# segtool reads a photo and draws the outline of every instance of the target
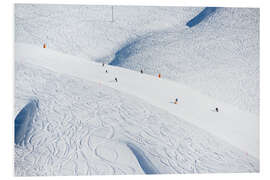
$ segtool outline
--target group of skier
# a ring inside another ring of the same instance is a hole
[[[174,102],[174,104],[178,104],[178,98],[176,98]],[[219,108],[217,106],[215,109],[216,112],[219,112]],[[115,82],[117,83],[118,82],[118,78],[116,76],[115,78]],[[161,74],[159,72],[158,77],[159,78],[161,78]],[[143,74],[143,70],[141,68],[140,73]],[[103,68],[105,65],[103,62],[102,64]],[[108,73],[107,69],[106,68],[105,73]]]

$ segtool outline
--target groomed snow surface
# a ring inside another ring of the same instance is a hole
[[[160,7],[98,6],[25,5],[18,3],[15,7],[15,86],[15,176],[59,175],[146,174],[185,173],[250,172],[259,172],[259,9],[218,8],[213,11],[202,8]],[[173,103],[176,97],[180,100],[177,105]],[[215,113],[214,107],[219,107],[220,111]],[[186,26],[189,21],[193,22],[193,26]],[[41,47],[46,42],[47,48]],[[143,68],[144,74],[138,73]],[[103,66],[100,62],[109,63]],[[204,17],[200,19],[200,11]],[[156,77],[161,72],[161,78]],[[118,82],[114,82],[117,76]]]

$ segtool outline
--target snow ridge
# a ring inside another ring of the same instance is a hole
[[[139,49],[133,48],[136,47],[136,44],[141,42],[142,40],[148,38],[146,37],[150,37],[152,33],[148,33],[150,34],[135,38],[134,40],[130,40],[114,54],[114,58],[109,62],[109,65],[118,66],[120,66],[123,61],[127,58],[133,55]]]
[[[18,114],[15,119],[15,144],[20,145],[24,142],[26,143],[25,138],[31,129],[32,124],[36,114],[38,110],[38,100],[36,99],[32,99],[34,100],[30,100],[30,101]]]
[[[192,19],[189,21],[188,21],[186,25],[191,28],[192,27],[198,24],[206,18],[216,11],[217,8],[215,7],[206,7],[205,9]]]
[[[141,167],[145,173],[146,174],[160,174],[160,173],[155,167],[152,163],[147,157],[142,150],[135,145],[131,143],[127,143],[126,145],[127,145],[136,157],[136,158],[138,161]]]

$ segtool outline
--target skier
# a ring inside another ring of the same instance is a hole
[[[178,98],[176,98],[174,104],[177,104],[178,102]]]
[[[106,73],[108,73],[107,69],[105,72]]]
[[[161,74],[159,72],[158,77],[161,78]]]
[[[118,82],[117,76],[116,78],[115,76],[115,81]]]
[[[215,108],[216,112],[220,112],[219,111],[218,107]]]
[[[103,68],[105,64],[103,62],[102,64]]]
[[[44,48],[46,48],[46,44],[44,42],[43,47]]]
[[[141,71],[141,74],[143,74],[143,70],[141,69],[140,73]]]

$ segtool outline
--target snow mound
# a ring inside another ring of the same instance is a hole
[[[129,147],[136,157],[145,174],[160,174],[160,173],[155,167],[152,163],[147,157],[148,156],[145,156],[144,152],[138,148],[138,147],[131,143],[127,143],[128,148]]]
[[[38,100],[34,100],[31,100],[18,114],[15,119],[15,144],[20,145],[24,142],[27,143],[24,141],[27,136],[27,135],[31,129],[31,126],[34,120],[35,116],[37,112],[38,106]]]

